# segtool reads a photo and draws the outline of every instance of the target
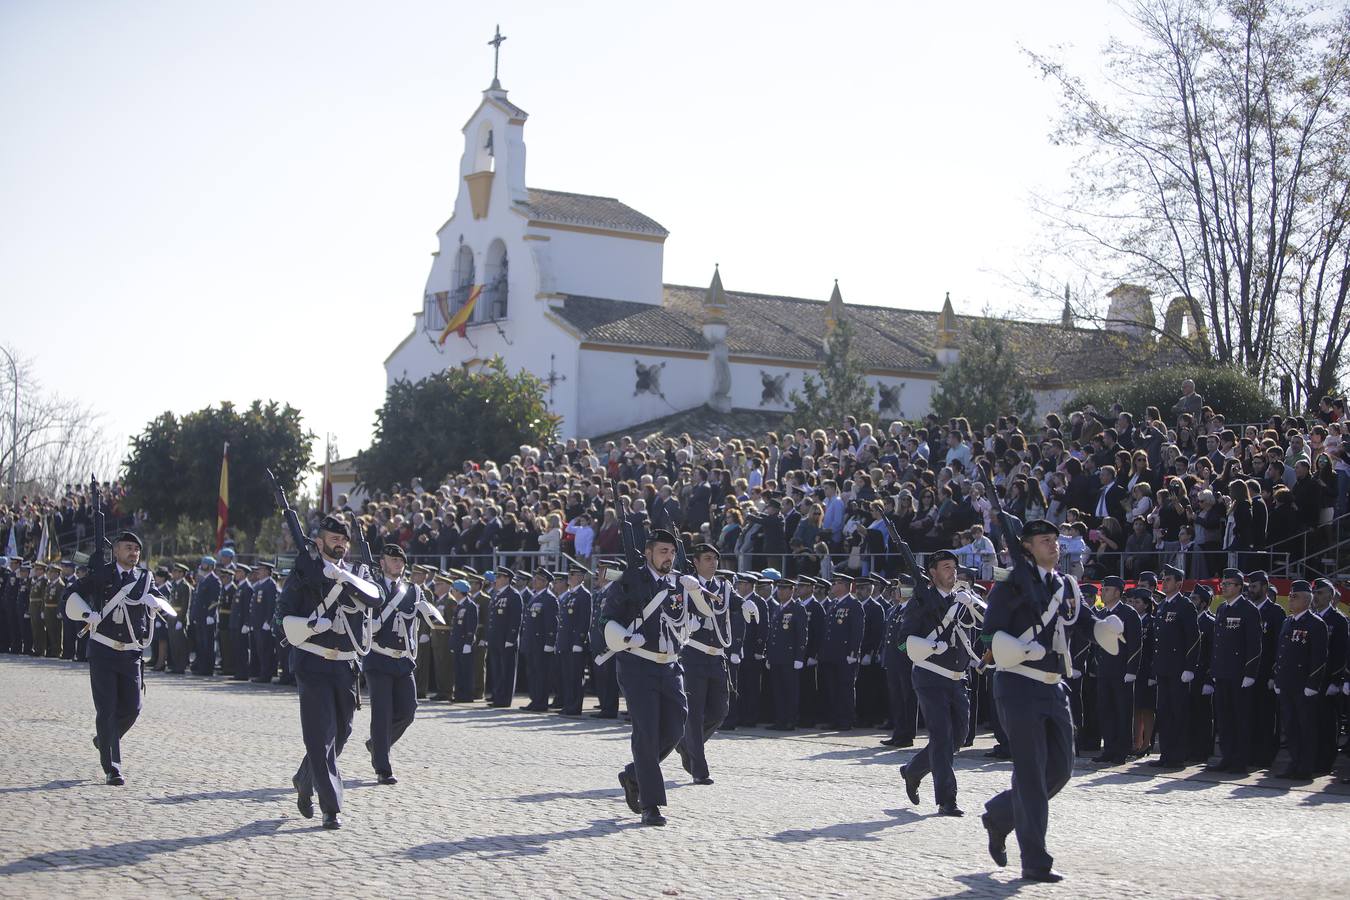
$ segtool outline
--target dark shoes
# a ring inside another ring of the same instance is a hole
[[[1000,745],[996,746],[984,754],[985,758],[1000,759],[1006,760],[1011,759],[1010,751]]]
[[[1062,881],[1064,876],[1053,869],[1043,869],[1041,870],[1023,870],[1021,878],[1025,880],[1047,883],[1056,883]]]
[[[377,777],[377,784],[382,785],[395,785],[399,783],[397,777],[392,774],[382,774]]]
[[[710,785],[714,784],[714,780],[710,777],[693,778],[693,784],[698,785]]]
[[[899,749],[912,747],[914,742],[912,739],[903,739],[889,738],[881,741],[881,745]]]
[[[921,803],[919,792],[919,788],[921,784],[921,779],[914,779],[910,778],[906,770],[902,768],[901,772],[905,787],[906,794],[911,803],[917,806]]]
[[[124,777],[117,773],[108,773],[104,782],[108,785],[113,786],[122,786],[126,784]]]
[[[298,777],[293,777],[292,783],[297,792],[297,806],[298,810],[303,817],[307,819],[314,817],[314,809],[312,793],[305,792],[302,788],[301,783]]]
[[[643,810],[641,816],[641,824],[644,826],[663,826],[667,824],[667,820],[660,812],[658,807],[653,806]]]
[[[342,823],[337,813],[325,813],[322,825],[323,828],[329,830],[338,830],[342,828]]]
[[[776,724],[769,726],[767,730],[780,731],[791,731],[795,730],[794,726]]]
[[[251,683],[262,684],[270,684],[272,680],[270,677],[257,676],[250,679]]]
[[[981,816],[981,822],[987,833],[988,841],[988,851],[992,859],[998,867],[1006,867],[1007,863],[1006,840],[1006,833],[996,831],[986,814]]]
[[[642,810],[639,804],[639,790],[635,778],[624,769],[617,777],[624,792],[625,802],[632,812],[636,814],[641,814]]]
[[[962,817],[966,814],[954,803],[941,804],[938,809],[938,815],[948,817]]]
[[[618,719],[618,713],[595,712],[590,714],[590,717],[597,719]]]

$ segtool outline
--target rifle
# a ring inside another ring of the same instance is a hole
[[[297,551],[293,572],[300,580],[321,583],[323,575],[323,564],[313,543],[306,538],[301,527],[297,514],[289,504],[284,491],[271,470],[267,468],[265,472],[274,490],[278,505],[281,509]]]
[[[1015,569],[1019,561],[1025,561],[1026,555],[1019,541],[1023,524],[1003,508],[992,480],[990,469],[982,463],[975,466],[979,474],[980,483],[984,486],[986,495],[994,510],[1001,535],[1008,552],[1010,561]]]
[[[625,512],[621,497],[617,489],[617,485],[613,479],[606,476],[619,522],[624,561],[628,569],[634,569],[640,566],[643,561],[642,548],[637,546],[637,541],[634,524],[628,518]]]
[[[111,544],[106,537],[105,515],[102,506],[99,485],[95,477],[91,476],[90,488],[93,507],[93,521],[94,529],[93,548],[91,552],[88,565],[91,573],[109,561],[105,558],[107,551],[111,548]]]
[[[926,570],[919,565],[910,547],[900,534],[894,523],[884,514],[882,518],[886,525],[891,541],[899,551],[906,566],[914,580],[916,589],[928,586],[929,582]]]

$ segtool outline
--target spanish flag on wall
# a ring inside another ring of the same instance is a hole
[[[438,345],[443,345],[452,332],[457,332],[460,337],[465,337],[467,325],[484,285],[474,285],[465,304],[447,323],[438,340]]]
[[[228,520],[228,441],[224,445],[217,505],[217,529],[216,534],[217,554],[223,546]]]

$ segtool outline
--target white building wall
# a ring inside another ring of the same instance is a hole
[[[662,274],[663,243],[541,227],[532,230],[548,237],[551,291],[618,300],[661,304],[663,292]]]
[[[580,355],[580,397],[575,435],[590,437],[700,406],[708,401],[712,389],[711,366],[707,358],[691,359],[648,355],[639,350],[628,352],[581,350]],[[659,374],[660,387],[664,397],[646,393],[635,395],[636,360],[646,365],[664,365]]]

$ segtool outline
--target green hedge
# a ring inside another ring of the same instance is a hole
[[[1276,405],[1262,390],[1257,380],[1244,372],[1228,367],[1174,366],[1148,370],[1125,383],[1088,385],[1065,404],[1062,412],[1066,414],[1081,409],[1090,402],[1099,412],[1106,412],[1117,401],[1137,418],[1141,418],[1147,406],[1157,406],[1166,422],[1174,425],[1176,416],[1170,411],[1181,395],[1181,383],[1188,377],[1195,381],[1197,391],[1214,411],[1223,414],[1228,423],[1246,423],[1263,421],[1276,411]]]

